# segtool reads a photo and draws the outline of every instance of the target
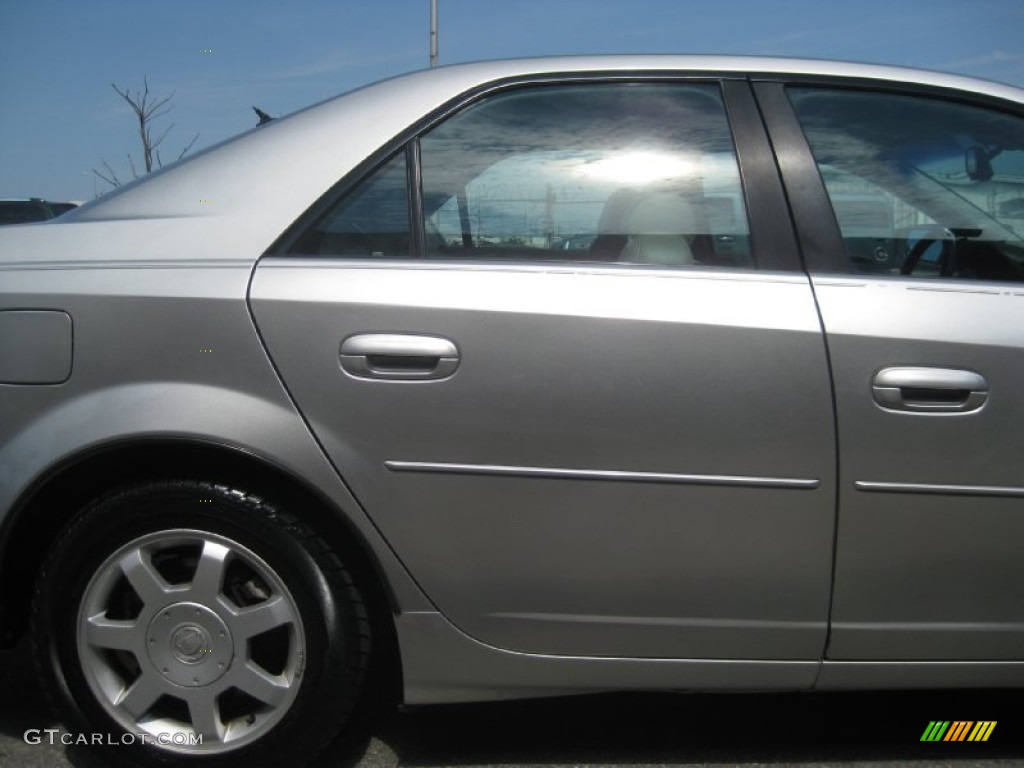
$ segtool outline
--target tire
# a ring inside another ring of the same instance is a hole
[[[33,608],[33,644],[39,672],[70,733],[99,740],[109,759],[152,765],[255,766],[304,765],[326,747],[349,718],[369,664],[370,632],[365,606],[343,562],[298,518],[241,491],[206,482],[178,481],[139,485],[101,497],[82,510],[57,539],[38,579]]]

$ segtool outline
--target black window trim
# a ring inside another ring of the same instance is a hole
[[[409,258],[421,258],[426,252],[426,236],[424,224],[424,216],[422,186],[422,168],[420,160],[420,142],[418,134],[406,142],[405,147],[407,178],[407,208],[409,215],[410,249]]]
[[[756,86],[763,83],[776,83],[785,86],[815,87],[834,90],[872,91],[931,98],[985,108],[1011,112],[1024,118],[1024,104],[988,94],[964,90],[960,88],[896,80],[836,75],[790,74],[752,72],[748,75],[750,82]]]
[[[723,81],[722,86],[723,97],[735,147],[756,270],[803,271],[793,224],[771,145],[749,83],[736,81]]]
[[[815,160],[787,96],[785,83],[777,82],[757,82],[752,85],[773,148],[775,159],[789,205],[804,266],[808,272],[847,273],[847,261],[837,220]]]

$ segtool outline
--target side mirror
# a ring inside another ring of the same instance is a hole
[[[993,170],[990,157],[995,156],[985,148],[980,146],[970,146],[965,151],[965,169],[969,178],[974,181],[989,181],[993,176]]]

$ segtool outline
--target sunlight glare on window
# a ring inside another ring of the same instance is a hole
[[[678,154],[653,151],[634,151],[614,155],[581,165],[579,169],[580,173],[589,177],[625,185],[642,185],[682,178],[695,175],[697,168],[693,161]]]

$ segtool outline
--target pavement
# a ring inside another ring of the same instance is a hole
[[[851,693],[721,694],[613,694],[534,701],[430,707],[384,714],[331,748],[317,763],[315,768],[381,768],[445,766],[503,768],[507,766],[638,768],[645,766],[841,766],[845,768],[904,766],[953,766],[960,768],[1024,766],[1024,691],[1012,689]],[[40,690],[25,646],[0,652],[0,765],[4,768],[102,768],[102,764],[85,747],[25,743],[25,730],[59,727]],[[997,724],[987,743],[932,743],[919,741],[930,720],[995,720]]]

